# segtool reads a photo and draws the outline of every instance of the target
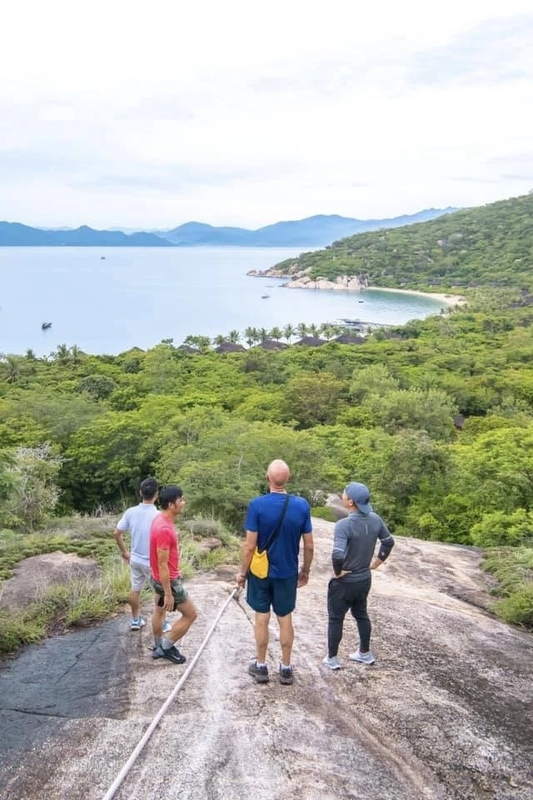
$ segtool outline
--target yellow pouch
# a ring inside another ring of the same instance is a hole
[[[249,569],[252,574],[261,579],[268,577],[269,562],[267,552],[266,550],[259,552],[256,546]]]

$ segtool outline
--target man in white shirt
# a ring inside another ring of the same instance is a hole
[[[155,505],[158,494],[158,484],[154,478],[148,477],[140,485],[140,494],[142,502],[137,505],[127,509],[117,524],[114,534],[123,559],[130,565],[131,584],[130,601],[132,616],[129,628],[134,631],[139,630],[146,625],[146,620],[140,615],[140,595],[145,585],[151,586],[150,565],[150,530],[152,522],[159,512]],[[130,532],[130,553],[124,543],[123,534],[126,530]],[[164,622],[163,631],[170,629],[169,622]]]

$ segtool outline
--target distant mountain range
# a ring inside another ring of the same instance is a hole
[[[254,230],[237,227],[215,227],[204,223],[189,222],[167,231],[147,232],[143,231],[129,232],[119,229],[101,231],[85,226],[74,229],[39,229],[16,223],[0,222],[0,246],[158,246],[196,246],[321,247],[348,236],[363,232],[387,228],[393,228],[430,220],[458,210],[454,208],[440,209],[427,209],[412,215],[405,215],[389,219],[377,219],[363,220],[335,215],[319,215],[296,221],[280,222]]]
[[[324,246],[344,237],[361,232],[401,226],[429,220],[457,210],[453,208],[425,210],[412,215],[405,215],[390,219],[361,220],[334,215],[319,215],[296,221],[280,222],[254,230],[235,227],[215,227],[202,223],[190,222],[168,231],[157,233],[175,245],[192,246],[196,245],[276,247],[291,246]]]
[[[0,222],[0,246],[91,246],[110,247],[115,246],[160,247],[171,246],[170,242],[154,234],[142,232],[138,232],[127,235],[119,231],[98,231],[84,225],[76,229],[46,230],[31,227],[17,223]]]

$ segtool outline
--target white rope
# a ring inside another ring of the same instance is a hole
[[[178,682],[166,700],[157,713],[150,725],[105,795],[103,800],[112,800],[120,786],[134,764],[165,713],[173,701],[180,689],[191,672],[215,629],[217,624],[229,603],[239,589],[235,588],[224,603],[195,655]]]

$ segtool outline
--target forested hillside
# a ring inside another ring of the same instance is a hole
[[[311,277],[332,279],[341,275],[361,275],[374,286],[416,288],[436,287],[446,289],[484,285],[529,288],[533,288],[533,194],[450,214],[431,221],[406,227],[360,234],[339,240],[326,249],[304,254],[298,258],[285,261],[275,267],[289,274],[305,271]]]
[[[491,283],[496,274],[507,288],[483,287],[467,291],[468,305],[400,328],[377,332],[356,344],[326,343],[319,347],[292,346],[270,353],[260,346],[241,352],[216,353],[204,337],[189,337],[189,347],[180,348],[168,340],[146,352],[135,349],[117,356],[91,356],[65,344],[43,360],[30,351],[24,356],[4,356],[0,363],[0,526],[21,536],[44,525],[47,515],[118,509],[134,499],[139,480],[152,473],[162,482],[179,481],[186,489],[188,515],[218,518],[233,531],[239,531],[249,497],[265,489],[264,468],[274,456],[286,459],[293,470],[292,490],[306,496],[315,507],[322,506],[327,492],[340,490],[353,478],[370,484],[376,508],[397,534],[490,547],[488,563],[498,576],[503,590],[498,613],[515,622],[533,625],[533,297],[525,288],[531,278],[531,196],[417,226],[419,242],[462,232],[464,280],[473,283],[465,264],[477,264],[478,280]],[[486,239],[465,223],[477,215],[487,220],[485,232],[497,246],[491,259]],[[411,266],[401,261],[387,283],[402,283]],[[371,236],[375,253],[380,237],[407,236],[406,230]],[[286,329],[285,338],[290,341],[296,331]]]

